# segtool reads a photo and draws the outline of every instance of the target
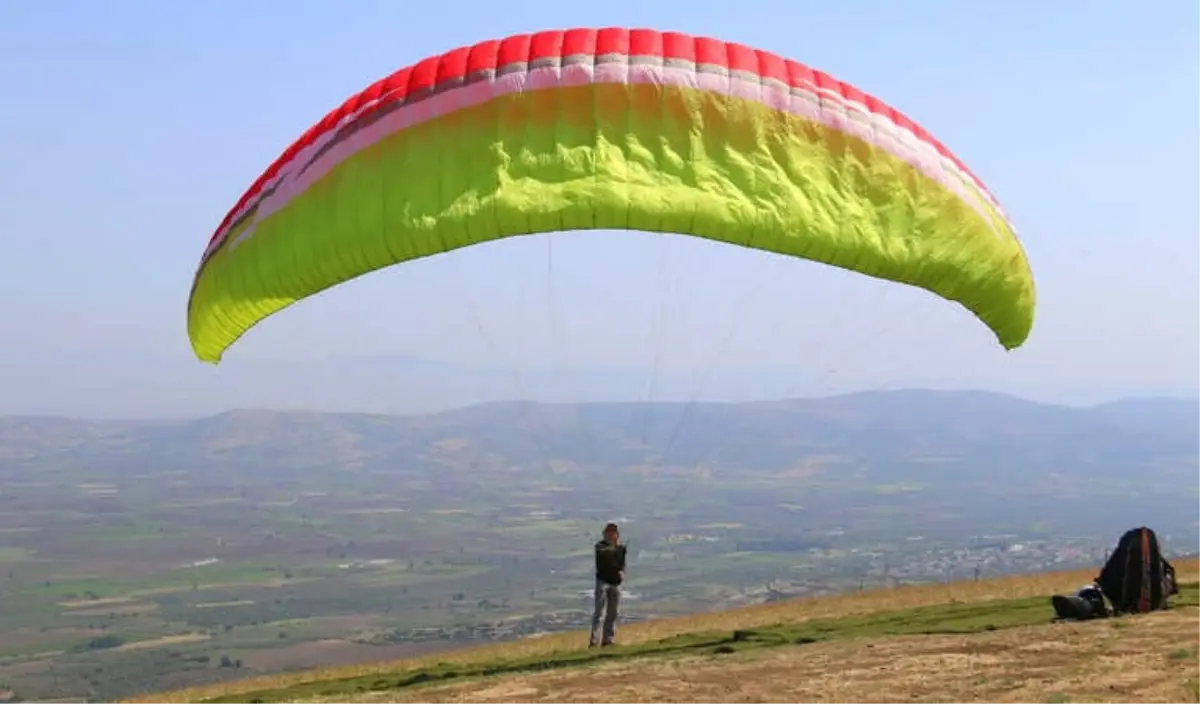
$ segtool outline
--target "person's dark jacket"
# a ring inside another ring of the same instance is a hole
[[[611,585],[620,585],[622,581],[621,573],[626,569],[626,545],[615,545],[605,540],[600,540],[595,545],[596,576],[598,580]]]

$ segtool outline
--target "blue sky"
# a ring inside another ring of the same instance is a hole
[[[895,386],[988,387],[1054,401],[1085,402],[1134,393],[1196,392],[1200,347],[1197,5],[1162,2],[1134,13],[1118,2],[800,2],[494,3],[316,2],[287,1],[185,3],[12,0],[0,11],[0,298],[0,412],[99,415],[192,415],[245,405],[374,410],[414,410],[499,397],[754,398]],[[679,238],[630,233],[563,234],[495,244],[376,273],[296,306],[255,328],[216,368],[197,362],[186,341],[185,303],[194,266],[214,226],[258,173],[303,130],[351,93],[401,66],[461,44],[536,29],[604,25],[643,26],[715,36],[775,51],[829,72],[887,100],[926,126],[986,180],[1018,225],[1039,284],[1039,316],[1027,346],[1006,354],[968,313],[922,292],[816,266]]]

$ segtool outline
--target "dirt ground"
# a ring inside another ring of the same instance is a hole
[[[911,636],[872,641],[841,641],[719,657],[633,662],[573,670],[356,696],[356,701],[503,702],[739,702],[848,701],[871,702],[922,701],[1062,702],[1073,701],[1200,702],[1200,619],[1195,608],[1145,616],[1079,624],[1054,624],[962,636]]]

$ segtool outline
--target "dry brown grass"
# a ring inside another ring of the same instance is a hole
[[[124,604],[133,600],[128,596],[121,596],[119,597],[114,597],[94,599],[81,599],[59,602],[58,606],[68,609],[75,609],[106,606],[117,604]]]
[[[618,664],[413,689],[354,695],[353,701],[386,702],[822,702],[848,701],[867,702],[926,701],[1052,702],[1059,701],[1165,702],[1198,701],[1194,683],[1200,680],[1200,635],[1195,608],[1119,621],[1045,625],[960,636],[904,636],[869,642],[853,640],[751,652],[736,656],[623,662]]]
[[[210,639],[210,635],[203,633],[188,633],[161,637],[153,639],[142,640],[126,643],[113,649],[113,651],[128,651],[149,649],[187,643],[201,642]]]
[[[921,585],[827,597],[794,600],[634,624],[621,629],[618,637],[622,643],[631,644],[657,640],[680,634],[701,631],[742,629],[821,618],[833,618],[956,602],[970,602],[1038,596],[1071,590],[1095,577],[1097,569],[1012,576],[987,581]],[[562,650],[583,648],[586,644],[586,635],[578,631],[497,644],[410,659],[264,676],[130,699],[134,702],[185,702],[260,690],[281,688],[300,683],[345,678],[433,666],[439,663],[473,663],[546,655]],[[1192,559],[1176,563],[1179,582],[1200,580],[1200,560]]]
[[[352,665],[371,658],[379,659],[383,657],[392,659],[411,658],[436,650],[427,644],[371,645],[338,639],[324,639],[250,651],[242,656],[244,666],[258,670],[307,668],[320,667],[327,668]]]
[[[150,612],[158,610],[158,604],[154,602],[132,602],[128,600],[124,602],[111,602],[107,605],[96,608],[77,609],[64,611],[62,615],[76,617],[103,617],[111,614],[122,615],[131,615]]]

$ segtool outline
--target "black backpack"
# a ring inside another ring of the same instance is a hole
[[[1112,605],[1113,613],[1142,613],[1167,608],[1167,600],[1170,595],[1178,593],[1173,566],[1162,556],[1157,536],[1152,529],[1143,526],[1129,530],[1121,538],[1095,581]]]

